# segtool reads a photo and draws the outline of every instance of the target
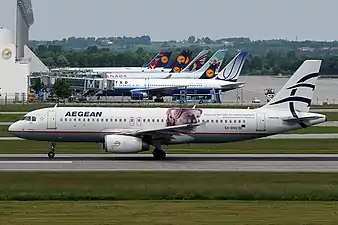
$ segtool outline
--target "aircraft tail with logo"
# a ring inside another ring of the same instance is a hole
[[[210,50],[202,50],[188,65],[180,72],[194,72],[198,70],[205,64],[209,51]]]
[[[202,74],[199,78],[200,79],[210,79],[215,77],[216,73],[215,71],[216,71],[218,65],[216,64],[210,64],[209,66]]]
[[[160,52],[147,64],[143,66],[149,69],[161,68],[167,66],[168,63],[172,53],[171,51],[169,52]]]
[[[226,52],[226,50],[222,49],[220,49],[198,70],[194,72],[202,72],[207,70],[211,64],[216,64],[217,67],[216,68],[215,73],[217,74],[220,68],[225,56]]]
[[[219,72],[215,78],[215,79],[220,80],[228,81],[237,82],[243,67],[248,54],[248,52],[239,52],[223,69]]]
[[[174,62],[173,62],[169,68],[171,68],[170,74],[171,73],[180,73],[190,62],[191,57],[192,53],[192,51],[188,50],[183,50],[176,58]]]
[[[294,119],[301,119],[298,113],[305,112],[309,112],[310,107],[318,78],[322,60],[305,60],[302,64],[288,81],[272,99],[265,105],[260,109],[286,110],[290,111]]]

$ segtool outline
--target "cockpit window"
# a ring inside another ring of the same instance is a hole
[[[21,120],[28,121],[36,121],[36,117],[34,116],[25,116],[21,118]]]

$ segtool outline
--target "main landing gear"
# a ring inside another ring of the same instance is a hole
[[[156,160],[162,160],[166,159],[166,152],[163,150],[159,148],[155,148],[153,151],[153,155]]]
[[[50,143],[50,148],[49,146],[50,150],[48,153],[48,157],[50,158],[54,158],[55,154],[55,143]]]

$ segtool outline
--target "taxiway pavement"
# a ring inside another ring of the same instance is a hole
[[[0,171],[97,171],[247,171],[280,172],[338,172],[338,155],[292,154],[195,154],[168,154],[167,160],[161,161],[157,161],[153,159],[152,155],[148,154],[115,155],[111,154],[80,155],[74,154],[57,154],[54,159],[48,159],[46,155],[35,154],[25,155],[15,155],[0,155]]]

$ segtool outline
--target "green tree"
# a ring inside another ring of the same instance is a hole
[[[70,97],[71,95],[71,88],[67,81],[65,79],[59,78],[58,77],[52,87],[52,95],[53,97],[55,95],[57,98],[58,103],[60,99],[65,99]]]

